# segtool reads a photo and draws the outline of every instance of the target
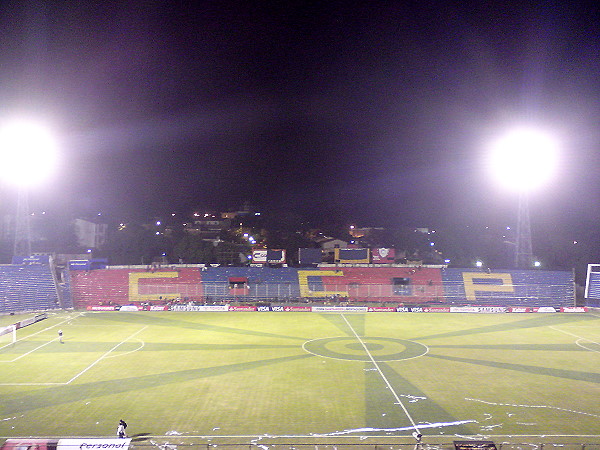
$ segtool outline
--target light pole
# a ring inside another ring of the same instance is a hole
[[[23,256],[27,257],[31,255],[31,227],[29,211],[28,192],[25,186],[18,186],[17,203],[17,207],[15,219],[15,229],[14,236],[13,256]]]
[[[512,190],[517,191],[519,198],[516,235],[515,256],[515,267],[521,269],[529,269],[533,267],[533,259],[529,205],[529,199],[530,193],[545,183],[554,173],[557,163],[558,146],[555,140],[547,134],[535,129],[522,127],[513,129],[493,142],[490,154],[489,164],[493,174],[499,183]]]
[[[515,268],[526,269],[532,267],[533,257],[529,208],[529,195],[525,192],[519,192],[519,198],[516,235],[515,264]]]
[[[56,145],[53,137],[47,128],[38,123],[26,120],[13,120],[0,123],[0,178],[9,184],[15,185],[18,189],[13,252],[13,256],[31,256],[31,239],[28,188],[44,180],[52,170],[56,162]]]

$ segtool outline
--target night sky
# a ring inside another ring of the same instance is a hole
[[[52,124],[60,140],[62,164],[50,183],[30,195],[34,206],[49,209],[69,206],[84,212],[101,211],[112,216],[140,214],[149,216],[200,208],[223,210],[239,207],[246,199],[264,210],[289,210],[315,218],[348,220],[363,226],[399,225],[430,226],[458,222],[515,222],[517,198],[492,183],[482,164],[488,140],[514,123],[529,123],[557,133],[562,149],[560,169],[553,181],[531,196],[532,219],[562,226],[597,224],[600,210],[600,156],[600,14],[593,2],[347,1],[234,2],[230,1],[158,2],[148,1],[1,1],[0,116],[31,115]],[[3,186],[5,200],[13,191]]]

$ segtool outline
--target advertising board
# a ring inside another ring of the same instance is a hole
[[[244,305],[229,305],[229,311],[256,311],[257,309],[257,307],[256,306]]]
[[[139,307],[135,305],[124,305],[119,308],[119,311],[124,312],[134,312],[139,311]]]
[[[131,442],[131,438],[106,438],[102,439],[61,439],[58,441],[57,450],[127,450],[129,447]]]
[[[370,263],[370,253],[368,248],[334,248],[335,261],[342,264],[351,263],[355,264],[358,263]]]
[[[588,308],[586,307],[562,307],[561,310],[561,312],[566,313],[583,313],[588,312]]]
[[[348,306],[344,307],[340,306],[339,307],[333,306],[312,306],[312,312],[362,312],[368,312],[368,307],[364,306]]]
[[[395,248],[374,248],[371,253],[372,263],[377,264],[391,264],[395,262]]]
[[[171,307],[171,311],[187,311],[208,312],[225,312],[230,309],[228,305],[175,305]]]

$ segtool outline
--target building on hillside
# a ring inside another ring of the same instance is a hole
[[[360,227],[350,226],[349,233],[354,239],[354,243],[359,247],[382,247],[389,246],[389,239],[386,239],[387,229],[380,227]]]
[[[349,230],[349,234],[353,237],[357,239],[368,236],[385,231],[385,229],[380,227],[359,227],[351,226]]]
[[[252,204],[246,200],[240,209],[220,213],[223,219],[233,219],[237,217],[260,216],[261,214],[256,206],[252,205]]]
[[[92,249],[96,249],[101,247],[106,243],[107,239],[108,225],[106,224],[78,218],[74,220],[74,229],[78,245]]]
[[[222,231],[229,229],[231,225],[231,219],[223,219],[213,215],[204,215],[204,216],[195,217],[192,224],[183,229],[188,233],[199,236],[204,240],[214,242],[219,242]]]
[[[323,237],[315,240],[315,242],[318,244],[322,251],[323,257],[323,262],[333,262],[335,258],[335,249],[344,249],[348,247],[348,242],[339,239],[328,237]]]

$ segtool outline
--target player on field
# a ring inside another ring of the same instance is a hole
[[[127,427],[127,423],[124,420],[120,419],[117,431],[117,436],[120,438],[124,438],[127,436],[126,435],[125,431]]]

